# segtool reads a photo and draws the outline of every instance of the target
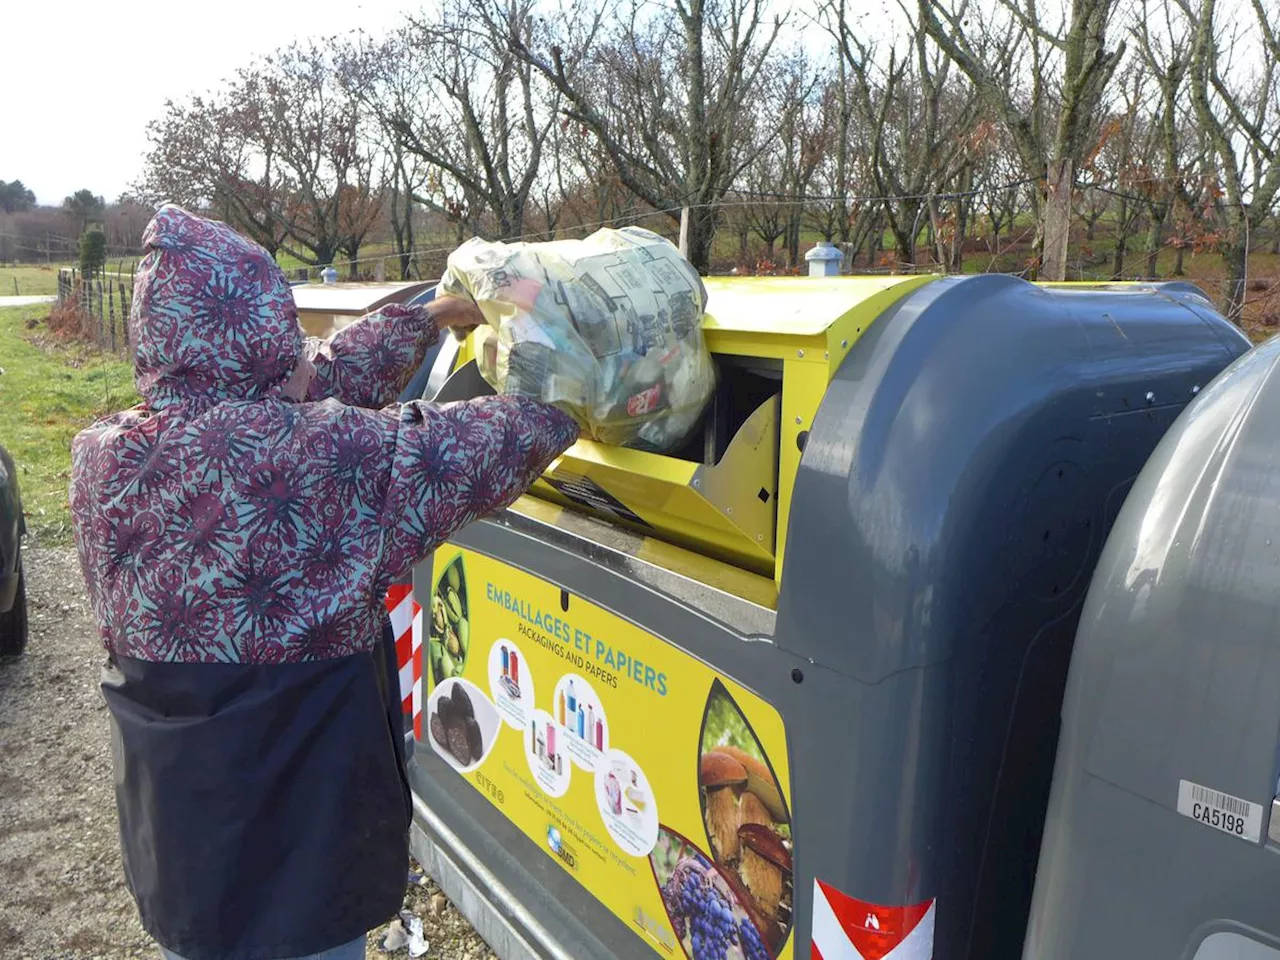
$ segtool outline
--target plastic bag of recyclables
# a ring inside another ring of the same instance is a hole
[[[500,393],[526,396],[557,405],[577,418],[585,436],[604,443],[667,453],[685,444],[714,391],[715,371],[701,331],[707,295],[700,277],[673,244],[646,229],[600,229],[584,239],[534,243],[467,241],[450,255],[439,292],[473,298],[489,323],[475,332],[479,373]]]

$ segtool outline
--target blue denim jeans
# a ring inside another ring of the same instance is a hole
[[[346,944],[302,957],[290,958],[280,958],[280,960],[364,960],[366,952],[366,937],[362,936]],[[162,947],[161,951],[166,960],[186,960],[179,955],[167,950]]]

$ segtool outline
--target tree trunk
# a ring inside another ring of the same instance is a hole
[[[890,225],[890,231],[893,236],[895,243],[897,259],[900,263],[911,266],[916,263],[915,239],[906,228],[901,225],[902,221],[895,218]]]
[[[1222,245],[1221,252],[1226,273],[1223,288],[1224,315],[1238,326],[1242,325],[1243,318],[1242,314],[1245,297],[1245,284],[1247,253],[1244,243],[1237,237]]]
[[[749,229],[746,225],[738,228],[739,252],[739,264],[745,266],[749,261]]]
[[[1042,271],[1044,279],[1051,281],[1066,281],[1074,179],[1074,168],[1071,158],[1063,158],[1049,164],[1048,173],[1047,194],[1043,216],[1043,252]]]
[[[951,247],[951,271],[958,274],[963,273],[964,259],[964,248],[967,236],[972,204],[971,200],[962,197],[956,200],[956,228],[953,235]],[[962,185],[966,192],[971,190],[973,185],[972,167],[966,167]]]
[[[801,263],[800,254],[800,236],[802,224],[799,214],[793,214],[788,225],[788,259],[790,268],[795,269]]]
[[[939,226],[939,213],[936,198],[932,196],[927,199],[928,227],[933,255],[937,265],[941,267],[944,273],[948,272],[948,264],[949,258],[946,252],[944,241]]]
[[[1173,276],[1180,277],[1184,275],[1184,263],[1185,247],[1180,245],[1176,248],[1175,261],[1173,271]]]
[[[1121,232],[1115,237],[1112,273],[1111,280],[1120,281],[1124,279],[1124,269],[1127,252],[1127,233]]]
[[[1118,281],[1123,280],[1129,230],[1129,209],[1127,200],[1121,199],[1117,216],[1113,258],[1112,280]]]
[[[1162,244],[1163,216],[1159,217],[1153,214],[1151,218],[1146,241],[1146,259],[1145,274],[1147,278],[1155,279],[1158,275],[1158,258]]]
[[[708,206],[695,206],[689,208],[688,225],[688,260],[700,275],[707,276],[710,269],[710,260],[715,231],[713,212]]]

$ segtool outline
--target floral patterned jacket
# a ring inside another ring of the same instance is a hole
[[[514,501],[577,436],[577,426],[559,410],[516,398],[493,397],[449,405],[393,402],[439,335],[425,308],[386,307],[323,342],[303,337],[288,282],[269,254],[224,225],[166,205],[149,224],[130,319],[140,406],[95,423],[72,442],[71,510],[82,570],[108,655],[102,686],[112,715],[117,792],[126,874],[147,928],[164,946],[192,960],[266,960],[318,951],[348,941],[392,915],[401,906],[410,810],[373,652],[383,633],[385,591],[459,528]],[[282,391],[304,352],[318,368],[306,403],[290,402]]]

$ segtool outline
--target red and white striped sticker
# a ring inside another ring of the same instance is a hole
[[[935,900],[908,906],[888,906],[874,904],[848,896],[815,878],[811,950],[811,960],[931,960],[933,951],[935,908]]]
[[[421,689],[422,669],[423,619],[422,610],[413,595],[411,584],[397,584],[389,588],[386,600],[386,606],[391,619],[395,639],[400,691],[403,711],[412,716],[415,737],[421,740],[422,693]]]

